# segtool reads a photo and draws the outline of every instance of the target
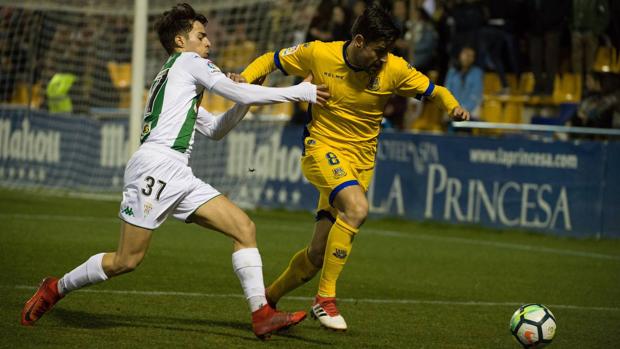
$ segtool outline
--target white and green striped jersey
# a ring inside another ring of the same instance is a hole
[[[306,82],[286,88],[271,88],[242,83],[236,83],[226,77],[214,63],[192,52],[184,52],[171,55],[153,81],[145,110],[141,139],[141,143],[168,147],[189,157],[194,139],[196,129],[210,138],[219,139],[240,121],[248,110],[247,105],[267,104],[291,101],[316,103],[316,86]],[[199,107],[206,88],[210,92],[216,93],[239,104],[226,113],[216,116]]]
[[[201,101],[205,88],[211,89],[214,83],[226,76],[211,61],[201,58],[197,53],[173,53],[166,62],[154,80],[150,89],[148,100],[144,114],[144,121],[142,129],[141,143],[154,143],[169,147],[179,152],[189,154],[193,143],[195,125]],[[199,71],[203,81],[199,81],[194,75],[193,71]]]

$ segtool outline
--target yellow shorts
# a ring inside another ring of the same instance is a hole
[[[317,207],[317,220],[323,218],[327,218],[334,221],[337,216],[337,209],[333,207],[333,202],[338,192],[347,187],[353,185],[360,185],[365,193],[368,189],[374,172],[374,168],[366,169],[361,169],[354,166],[337,150],[309,136],[304,139],[304,153],[302,157],[302,171],[304,175],[313,186],[318,190],[320,195]]]

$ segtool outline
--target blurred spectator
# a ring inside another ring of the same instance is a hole
[[[421,7],[412,9],[411,24],[409,30],[405,35],[405,39],[411,42],[409,55],[409,60],[416,69],[426,74],[430,70],[435,69],[435,60],[438,44],[439,36],[433,25],[430,15]]]
[[[28,40],[31,36],[23,37],[22,33],[28,33],[27,27],[29,15],[20,9],[0,8],[0,102],[5,101],[10,101],[17,83],[27,81],[28,65]],[[20,40],[14,40],[17,36]]]
[[[581,126],[611,128],[614,124],[614,116],[620,114],[620,75],[608,73],[594,73],[586,75],[586,95],[579,106],[576,114],[571,121],[573,126]]]
[[[614,15],[612,15],[613,20],[611,20],[607,33],[610,39],[611,43],[616,49],[616,50],[620,50],[620,22],[617,18],[620,13],[620,1],[615,0],[610,2],[610,13]]]
[[[438,36],[438,43],[436,53],[436,65],[438,69],[438,77],[437,81],[445,81],[445,78],[450,60],[450,54],[452,51],[452,40],[451,42],[453,24],[452,24],[453,20],[450,13],[451,9],[451,0],[436,0],[435,9],[431,16]]]
[[[519,76],[518,54],[516,47],[514,32],[514,16],[519,12],[518,8],[519,4],[517,0],[506,0],[499,2],[495,0],[485,0],[485,8],[488,14],[488,19],[485,26],[480,30],[480,47],[479,60],[484,68],[487,68],[498,73],[502,87],[501,94],[508,94],[510,91],[508,82],[506,77],[505,58],[511,71]]]
[[[474,65],[475,59],[475,52],[473,48],[469,47],[463,47],[456,62],[455,66],[450,68],[447,74],[445,85],[453,94],[458,101],[465,109],[469,110],[473,118],[479,117],[483,91],[483,73],[482,69]]]
[[[331,19],[330,23],[329,28],[331,32],[331,40],[336,41],[345,41],[350,39],[350,29],[349,22],[347,17],[347,13],[343,7],[338,5],[333,7]]]
[[[13,56],[10,47],[8,37],[3,28],[2,34],[0,34],[0,102],[8,102],[11,98],[12,91],[14,90],[15,84],[15,69],[13,62]]]
[[[590,72],[593,66],[595,56],[599,41],[599,36],[604,33],[609,23],[610,17],[610,10],[608,0],[572,0],[572,10],[570,26],[571,32],[572,54],[572,62],[573,72],[582,76]]]
[[[306,4],[301,11],[292,11],[292,14],[290,16],[287,12],[284,16],[290,17],[290,21],[293,23],[297,23],[304,22],[308,18],[314,18],[316,10],[314,6],[310,4]],[[293,34],[293,41],[290,45],[297,45],[303,43],[307,41],[307,28],[299,29],[295,30]]]
[[[408,40],[405,36],[409,26],[410,28],[412,23],[408,20],[408,16],[407,3],[403,0],[398,0],[393,3],[391,12],[393,20],[397,27],[400,31],[401,37],[396,40],[394,49],[393,49],[392,53],[403,58],[408,61],[411,61],[411,56],[408,55],[412,49],[412,40]]]
[[[305,41],[313,41],[317,40],[326,41],[332,41],[332,34],[330,28],[331,19],[332,15],[332,9],[333,5],[330,0],[323,0],[319,5],[316,11],[315,15],[310,24],[307,36]]]
[[[455,57],[460,51],[462,47],[469,46],[478,49],[477,45],[479,38],[479,30],[483,27],[485,23],[483,3],[479,0],[455,0],[454,5],[450,11],[450,17],[452,18],[453,34],[450,39],[452,42],[451,53],[451,57]]]
[[[234,31],[228,34],[228,42],[222,51],[220,57],[220,65],[223,70],[229,72],[229,71],[240,72],[254,57],[256,49],[256,43],[247,38],[247,32],[245,24],[240,22],[234,26]]]
[[[526,25],[526,31],[529,35],[529,50],[531,65],[535,78],[535,85],[533,93],[539,95],[551,95],[553,91],[555,77],[559,63],[560,34],[565,27],[570,5],[570,0],[525,0],[529,21]]]
[[[352,21],[353,21],[358,17],[363,14],[367,6],[366,1],[362,0],[359,0],[355,1],[352,7]]]

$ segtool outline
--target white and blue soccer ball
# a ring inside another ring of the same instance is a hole
[[[525,348],[541,348],[552,342],[556,332],[556,321],[554,316],[548,308],[541,304],[524,304],[515,311],[510,321],[510,331],[519,343]]]

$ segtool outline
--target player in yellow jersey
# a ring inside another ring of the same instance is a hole
[[[327,85],[331,94],[330,100],[323,106],[313,105],[309,111],[312,118],[305,129],[302,168],[304,175],[320,192],[314,234],[309,245],[294,255],[288,267],[267,290],[267,300],[274,306],[282,296],[311,279],[321,270],[319,286],[311,314],[326,328],[343,331],[348,328],[336,305],[336,282],[350,254],[353,240],[368,213],[367,191],[373,174],[378,137],[385,104],[393,94],[409,97],[427,97],[442,106],[454,120],[468,120],[469,112],[463,109],[447,89],[436,85],[401,58],[389,53],[399,33],[387,12],[378,6],[370,6],[356,21],[351,30],[352,40],[347,42],[310,42],[275,52],[266,53],[255,60],[241,74],[246,80],[252,82],[278,69],[284,73],[303,77],[313,73],[314,83]]]

